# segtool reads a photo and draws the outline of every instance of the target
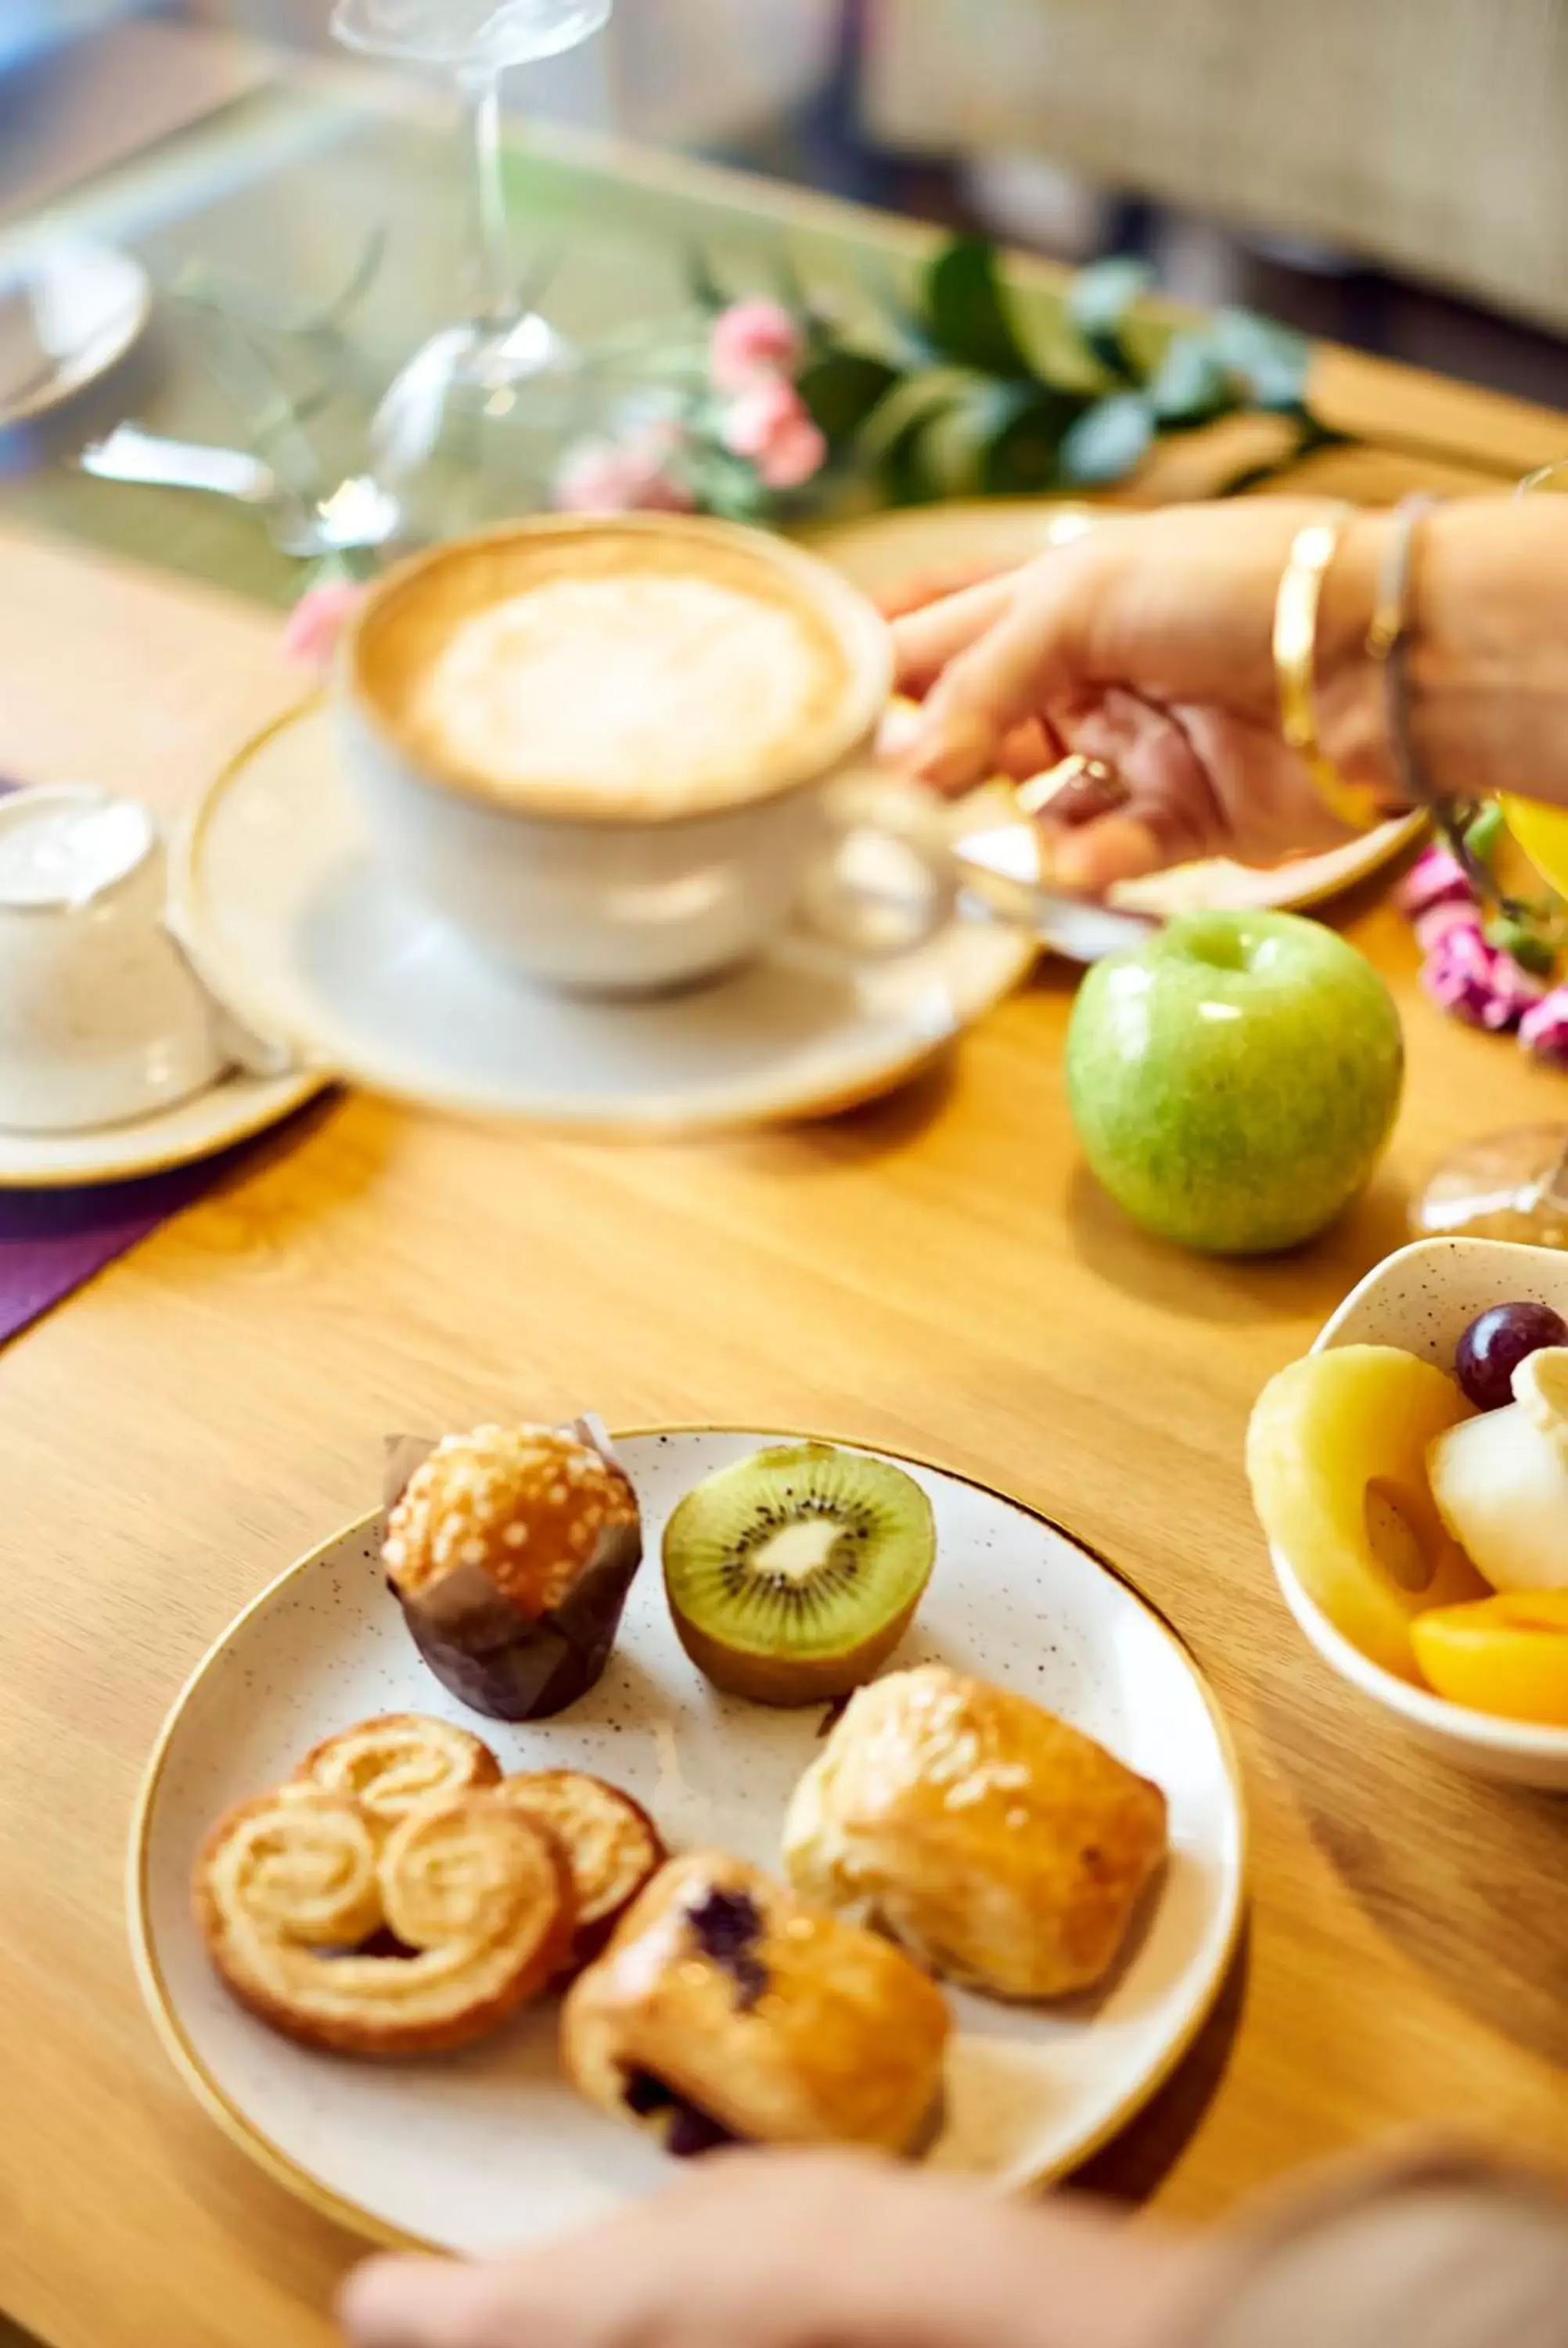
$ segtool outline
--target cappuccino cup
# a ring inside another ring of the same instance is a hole
[[[384,576],[363,604],[341,648],[336,705],[343,751],[379,850],[403,882],[477,951],[530,982],[604,994],[659,992],[718,975],[802,923],[848,953],[896,953],[920,942],[946,920],[954,894],[935,819],[916,790],[880,781],[867,799],[866,762],[892,683],[890,641],[879,614],[839,573],[794,546],[743,527],[683,516],[531,519],[422,553]]]

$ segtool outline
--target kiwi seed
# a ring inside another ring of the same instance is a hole
[[[833,1699],[868,1679],[902,1637],[928,1581],[935,1556],[935,1529],[929,1500],[914,1478],[888,1462],[816,1443],[768,1449],[710,1476],[678,1505],[666,1528],[663,1549],[666,1586],[677,1631],[692,1660],[718,1685],[768,1704],[802,1704]]]

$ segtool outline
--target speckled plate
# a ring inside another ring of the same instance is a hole
[[[559,2231],[661,2182],[671,2166],[655,2146],[581,2104],[558,2073],[556,2012],[548,2003],[465,2056],[376,2068],[310,2053],[282,2040],[230,2002],[209,1969],[189,1910],[189,1873],[203,1831],[226,1805],[286,1776],[313,1742],[364,1716],[393,1708],[464,1716],[416,1657],[376,1564],[377,1519],[366,1517],[291,1566],[221,1636],[176,1701],[149,1766],[132,1831],[128,1890],[131,1943],[144,1994],[171,2058],[215,2121],[267,2169],[323,2213],[382,2240],[479,2253]],[[1173,1856],[1114,1976],[1097,1994],[1036,2012],[955,1996],[960,2026],[949,2068],[948,2127],[930,2159],[1016,2189],[1060,2175],[1112,2135],[1165,2079],[1193,2040],[1224,1982],[1242,1917],[1244,1821],[1236,1762],[1223,1719],[1192,1658],[1172,1632],[1105,1564],[1025,1506],[938,1468],[904,1460],[931,1497],[938,1531],[938,1571],[899,1663],[941,1659],[1029,1694],[1078,1724],[1166,1789]],[[788,1794],[818,1747],[821,1715],[769,1711],[716,1694],[686,1660],[670,1626],[656,1559],[668,1510],[701,1478],[777,1436],[712,1430],[635,1434],[617,1440],[643,1506],[649,1560],[633,1591],[615,1656],[598,1689],[558,1720],[522,1729],[476,1722],[510,1769],[548,1766],[585,1768],[623,1784],[651,1809],[672,1846],[714,1843],[774,1866]]]

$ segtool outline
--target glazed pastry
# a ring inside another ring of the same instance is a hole
[[[598,1778],[572,1771],[546,1771],[507,1776],[497,1789],[497,1796],[551,1829],[563,1848],[573,1880],[577,1923],[568,1970],[578,1970],[603,1948],[618,1920],[665,1861],[665,1849],[649,1816],[629,1795]]]
[[[499,1763],[483,1741],[463,1728],[425,1715],[392,1714],[367,1720],[317,1745],[296,1771],[296,1783],[354,1797],[384,1825],[390,1825],[423,1801],[497,1786],[502,1776]]]
[[[446,1437],[413,1473],[389,1514],[381,1557],[420,1653],[445,1686],[472,1709],[496,1718],[522,1722],[557,1713],[580,1697],[600,1677],[611,1650],[626,1596],[641,1557],[640,1515],[632,1487],[616,1462],[572,1433],[547,1426],[487,1427]]]
[[[1138,1900],[1166,1850],[1165,1797],[1088,1737],[1023,1697],[934,1665],[889,1675],[857,1693],[795,1792],[785,1824],[784,1856],[789,1879],[804,1897],[881,1927],[934,1972],[981,1992],[1018,2001],[1057,1997],[1093,1985],[1112,1965]]]
[[[313,2046],[365,2056],[399,2056],[448,2050],[485,2035],[548,1984],[569,1947],[575,1920],[569,1870],[552,1835],[486,1791],[422,1803],[387,1828],[364,1803],[296,1783],[237,1807],[212,1829],[197,1862],[192,1890],[196,1920],[211,1962],[238,2001],[282,2034]],[[386,1938],[398,1953],[369,1953],[363,1945]]]
[[[623,1919],[604,1955],[574,1984],[564,2007],[561,2044],[568,2074],[585,2096],[602,2110],[655,2131],[670,2151],[683,2157],[733,2141],[795,2145],[842,2143],[902,2153],[922,2143],[939,2116],[943,2054],[950,2023],[937,1985],[886,1941],[811,1910],[754,1867],[725,1855],[703,1852],[668,1864]]]

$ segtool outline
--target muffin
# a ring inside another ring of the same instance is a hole
[[[627,1594],[642,1556],[640,1514],[633,1488],[616,1461],[570,1431],[528,1425],[486,1427],[444,1437],[412,1473],[387,1517],[381,1560],[419,1653],[444,1685],[466,1705],[489,1717],[517,1722],[548,1716],[572,1704],[599,1680],[612,1648]]]

